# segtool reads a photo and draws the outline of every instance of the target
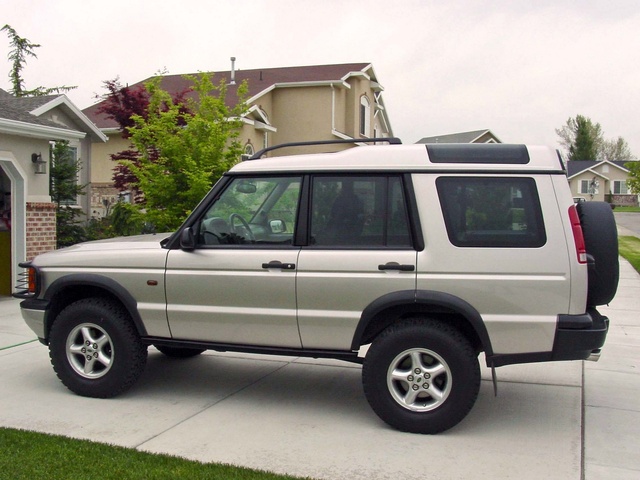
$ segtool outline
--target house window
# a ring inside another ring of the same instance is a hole
[[[255,154],[253,146],[251,143],[247,143],[244,150],[245,155],[248,155],[251,156]]]
[[[370,103],[368,98],[364,94],[360,101],[360,135],[368,137],[370,129]]]
[[[613,193],[616,194],[627,194],[628,192],[627,185],[625,180],[617,180],[613,182],[614,184],[614,189]]]
[[[589,189],[590,181],[588,180],[582,180],[580,181],[580,185],[579,192],[577,193],[584,194],[589,194]]]

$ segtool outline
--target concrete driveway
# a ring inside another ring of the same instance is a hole
[[[0,377],[3,383],[0,398],[0,425],[86,439],[208,462],[221,462],[320,479],[537,479],[637,479],[640,472],[640,403],[640,276],[624,261],[620,289],[613,303],[601,309],[613,322],[600,363],[564,362],[498,368],[499,394],[494,399],[489,369],[484,368],[479,401],[466,419],[452,430],[432,437],[398,432],[387,427],[369,408],[361,387],[359,366],[336,361],[207,352],[196,358],[181,360],[170,359],[151,348],[147,368],[141,379],[128,393],[108,401],[74,396],[57,379],[49,363],[47,348],[38,343],[19,316],[18,300],[0,299]]]
[[[621,235],[634,235],[640,237],[640,213],[636,212],[614,212],[614,216],[619,229]]]

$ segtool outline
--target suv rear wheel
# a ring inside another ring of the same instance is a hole
[[[400,430],[416,433],[433,434],[449,429],[461,421],[473,406],[478,395],[480,383],[480,370],[476,353],[467,339],[455,327],[429,319],[410,319],[390,326],[375,339],[364,360],[363,373],[363,384],[366,397],[376,414],[388,424]]]
[[[57,317],[51,329],[49,345],[51,362],[56,373],[65,386],[77,394],[90,397],[105,398],[113,397],[130,388],[140,376],[146,364],[147,348],[141,341],[128,315],[120,306],[108,300],[99,298],[87,298],[76,302],[65,308]]]

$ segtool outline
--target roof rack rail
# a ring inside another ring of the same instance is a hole
[[[245,160],[254,160],[259,159],[266,153],[274,150],[288,147],[307,146],[334,144],[363,143],[386,142],[391,145],[398,145],[402,143],[400,139],[396,137],[382,137],[378,138],[354,139],[321,140],[317,141],[294,142],[275,145],[270,147],[264,148]]]

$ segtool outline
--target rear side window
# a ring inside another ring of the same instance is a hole
[[[466,177],[440,177],[436,182],[448,235],[452,244],[461,247],[473,247],[534,248],[543,246],[546,242],[546,236],[538,194],[535,181],[531,178],[516,177],[512,178]]]
[[[310,244],[319,247],[336,247],[359,248],[383,247],[406,248],[411,247],[411,238],[402,182],[400,176],[321,176],[313,177],[312,186],[311,217],[310,221],[311,233]]]

